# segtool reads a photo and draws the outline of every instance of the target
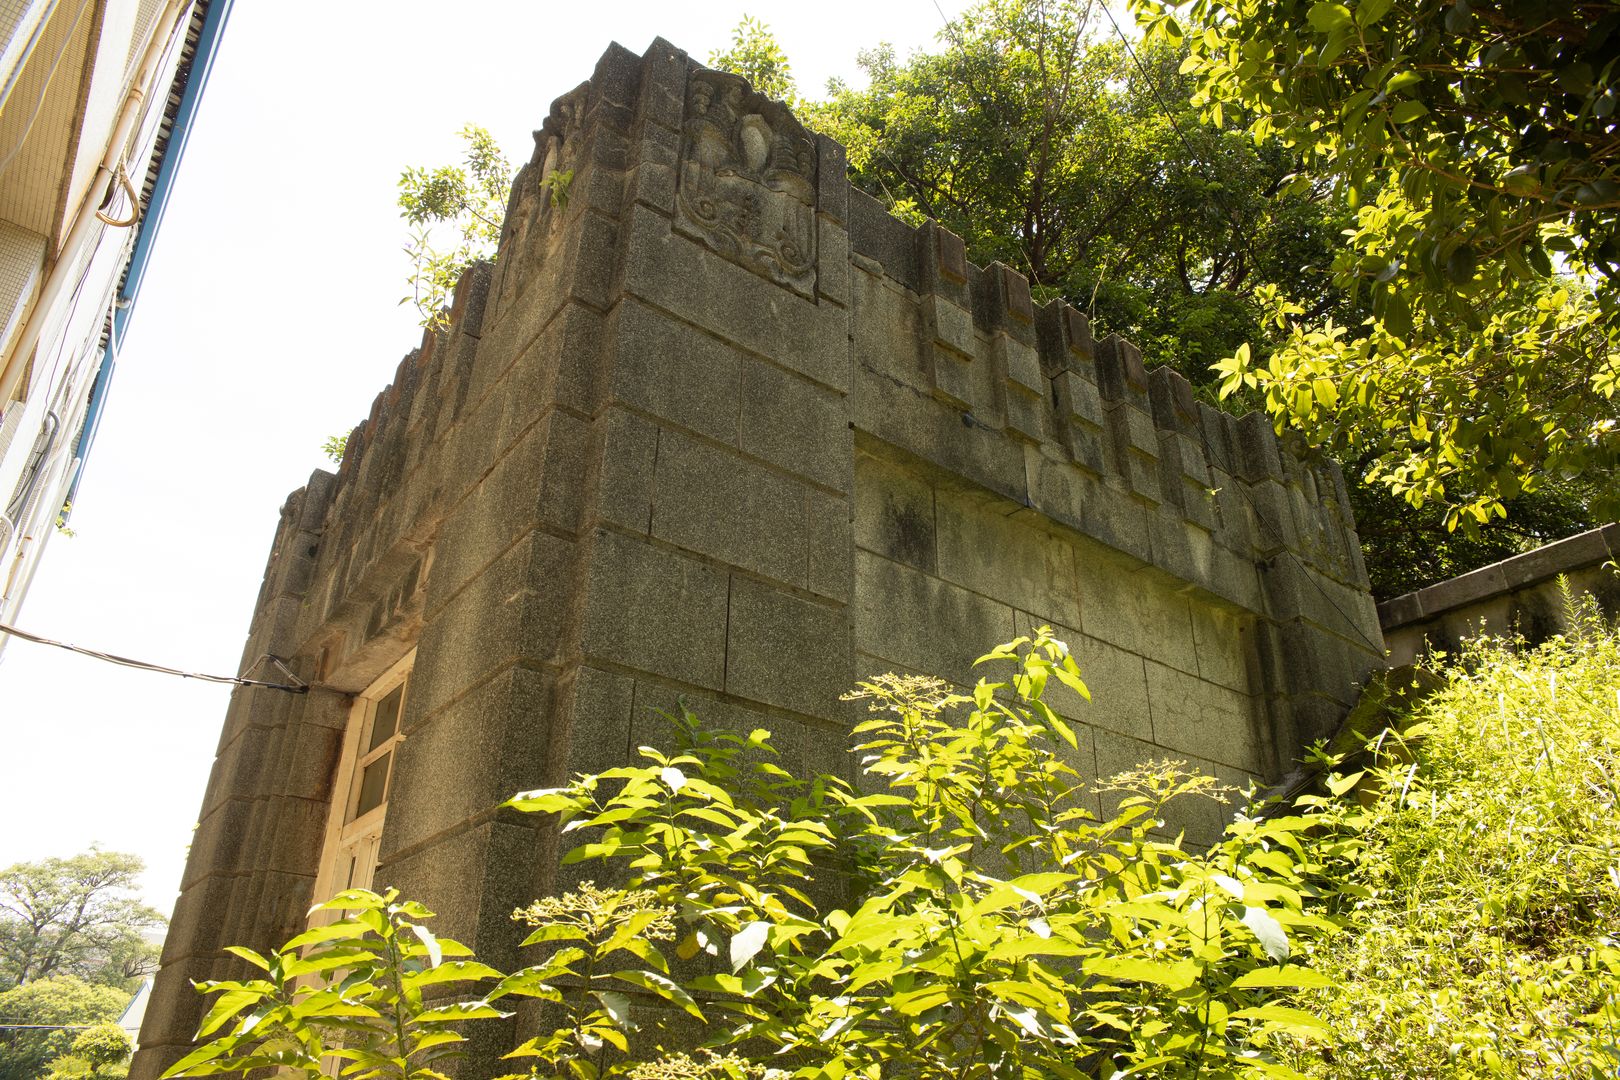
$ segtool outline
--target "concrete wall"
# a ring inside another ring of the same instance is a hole
[[[1557,581],[1562,575],[1575,595],[1590,595],[1609,618],[1620,616],[1620,574],[1606,565],[1620,561],[1620,524],[1610,524],[1382,603],[1378,609],[1392,664],[1417,663],[1430,652],[1454,652],[1464,639],[1482,634],[1524,636],[1530,643],[1539,643],[1567,629],[1564,597]]]
[[[658,41],[641,58],[614,46],[589,81],[556,102],[514,187],[498,260],[462,280],[448,331],[426,336],[353,434],[337,477],[319,473],[285,507],[243,662],[274,652],[316,687],[302,698],[244,689],[232,703],[133,1075],[149,1080],[189,1042],[200,1008],[186,980],[234,971],[223,944],[269,947],[294,932],[310,899],[347,701],[414,646],[418,649],[376,876],[440,912],[440,927],[498,966],[514,962],[513,906],[559,885],[558,839],[531,818],[495,809],[510,793],[621,763],[662,734],[654,712],[683,696],[714,722],[771,728],[791,768],[848,769],[846,691],[860,674],[897,667],[969,682],[972,656],[1044,620],[1062,628],[1078,652],[1097,704],[1055,699],[1081,726],[1083,771],[1107,775],[1150,757],[1182,756],[1231,779],[1277,777],[1306,741],[1330,732],[1383,648],[1340,475],[1282,450],[1263,418],[1232,419],[1197,403],[1179,375],[1148,371],[1127,341],[1094,341],[1084,316],[1059,302],[1037,308],[1016,272],[968,264],[960,238],[934,226],[912,230],[848,185],[842,147],[804,131],[784,108]],[[1191,836],[1212,837],[1222,810],[1213,804],[1186,811]],[[547,195],[542,178],[571,172],[565,204]]]

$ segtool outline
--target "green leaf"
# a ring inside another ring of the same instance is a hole
[[[1351,26],[1353,21],[1350,9],[1343,4],[1323,1],[1312,4],[1307,14],[1307,18],[1311,27],[1319,33],[1326,33]]]
[[[936,984],[923,988],[895,994],[888,998],[889,1005],[897,1012],[905,1016],[917,1016],[933,1008],[948,1003],[951,997],[951,992],[949,986]]]
[[[349,938],[361,938],[365,930],[346,919],[312,928],[290,939],[283,948],[284,952],[294,952],[312,945]]]
[[[1396,123],[1407,123],[1427,115],[1429,111],[1426,105],[1419,101],[1413,100],[1404,100],[1397,104],[1391,112],[1391,118]]]
[[[253,950],[240,946],[226,946],[226,951],[243,959],[264,971],[269,971],[269,962],[262,956]]]
[[[558,813],[577,807],[579,800],[571,794],[566,794],[563,789],[545,789],[521,793],[508,800],[504,805],[523,812],[538,813]]]
[[[1423,80],[1422,74],[1412,71],[1404,71],[1391,77],[1383,88],[1383,93],[1387,96],[1393,96],[1412,86],[1420,84]]]
[[[1357,27],[1366,28],[1374,25],[1386,15],[1393,8],[1394,0],[1362,0],[1353,11]]]
[[[700,1021],[705,1019],[695,1000],[680,986],[667,977],[654,972],[627,970],[613,973],[611,977],[654,993],[660,997],[675,1004]]]
[[[263,1000],[264,994],[248,990],[233,990],[222,995],[215,1000],[200,1024],[196,1037],[200,1039],[214,1032],[239,1012]]]
[[[1314,970],[1297,966],[1273,967],[1258,968],[1241,976],[1231,984],[1238,989],[1287,987],[1294,988],[1324,988],[1336,985],[1332,979]]]
[[[1365,774],[1365,770],[1361,770],[1344,776],[1333,776],[1327,782],[1327,786],[1332,795],[1336,797],[1341,797],[1354,788],[1360,781]]]
[[[1130,957],[1104,957],[1085,961],[1082,966],[1085,973],[1104,978],[1118,979],[1162,985],[1174,990],[1184,989],[1192,985],[1197,977],[1198,970],[1195,964],[1187,960],[1170,963]]]
[[[504,978],[501,972],[487,965],[473,961],[447,961],[425,971],[407,974],[403,979],[409,990],[418,990],[425,986],[451,982]]]
[[[1328,1024],[1312,1014],[1299,1009],[1276,1005],[1267,1005],[1235,1011],[1230,1015],[1234,1018],[1266,1021],[1269,1026],[1292,1033],[1310,1036],[1329,1030]]]
[[[603,1010],[612,1022],[622,1028],[628,1028],[631,1024],[631,1000],[627,995],[614,991],[595,991],[592,995],[601,1005]]]
[[[513,1014],[496,1009],[485,1001],[471,1001],[454,1003],[423,1011],[414,1018],[418,1024],[461,1021],[480,1019],[505,1019]]]

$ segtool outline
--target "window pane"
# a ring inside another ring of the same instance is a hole
[[[392,753],[388,753],[366,766],[362,774],[359,796],[355,812],[356,817],[360,816],[382,804],[386,795],[388,772]]]
[[[394,734],[397,730],[404,689],[404,683],[393,690],[377,704],[369,740],[365,752],[368,753],[381,745]]]

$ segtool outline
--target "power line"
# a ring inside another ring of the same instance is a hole
[[[266,653],[247,668],[250,673],[267,660],[292,682],[279,683],[236,676],[215,675],[182,670],[58,641],[24,631],[0,622],[0,634],[8,634],[34,643],[56,647],[121,666],[207,682],[269,689],[298,694],[306,694],[310,687],[296,676],[281,659]]]

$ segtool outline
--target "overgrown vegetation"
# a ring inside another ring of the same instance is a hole
[[[563,864],[599,864],[593,877],[518,911],[535,963],[503,976],[422,925],[431,913],[390,893],[346,892],[324,906],[351,914],[300,936],[270,957],[232,949],[263,974],[200,987],[217,996],[199,1035],[212,1038],[168,1074],[182,1077],[277,1066],[316,1076],[325,1057],[355,1077],[438,1077],[437,1063],[462,1045],[462,1022],[507,1017],[529,998],[514,1076],[675,1080],[682,1078],[1005,1077],[1611,1077],[1620,1065],[1620,785],[1620,639],[1589,611],[1575,611],[1569,634],[1533,651],[1498,641],[1473,646],[1448,669],[1448,684],[1403,720],[1328,762],[1320,794],[1237,812],[1218,844],[1196,852],[1162,831],[1170,801],[1219,795],[1213,781],[1164,762],[1087,786],[1070,763],[1072,731],[1042,700],[1051,680],[1085,691],[1069,652],[1044,630],[983,657],[1003,675],[964,696],[927,677],[883,675],[857,691],[872,711],[856,731],[861,783],[792,776],[774,764],[769,733],[712,731],[687,712],[675,719],[675,751],[642,748],[642,762],[513,799],[514,808],[552,815],[582,842]],[[483,984],[475,997],[440,992],[469,980]]]
[[[1133,0],[1151,39],[1184,50],[1197,104],[1212,123],[1234,118],[1259,141],[1278,143],[1300,158],[1299,187],[1330,181],[1355,212],[1345,242],[1332,260],[1334,285],[1366,303],[1366,318],[1328,319],[1281,295],[1258,297],[1275,321],[1274,347],[1266,359],[1241,351],[1225,366],[1226,388],[1259,387],[1274,418],[1343,457],[1369,459],[1368,479],[1410,500],[1448,506],[1447,524],[1469,527],[1507,514],[1506,502],[1555,478],[1583,474],[1597,485],[1600,518],[1620,509],[1613,473],[1620,455],[1615,399],[1620,383],[1620,143],[1615,140],[1620,78],[1614,59],[1620,14],[1605,0],[1492,0],[1488,3],[1376,0],[1341,3],[1310,0]]]
[[[1359,847],[1340,888],[1353,904],[1346,917],[1351,931],[1319,945],[1310,962],[1334,987],[1314,994],[1308,1006],[1332,1027],[1327,1050],[1294,1063],[1311,1075],[1346,1080],[1443,1076],[1611,1078],[1620,1067],[1620,638],[1597,617],[1588,603],[1569,605],[1567,634],[1531,652],[1499,640],[1474,643],[1451,662],[1449,685],[1422,705],[1411,723],[1373,736],[1374,754],[1334,784],[1366,804],[1334,806],[1338,828],[1353,829]]]

